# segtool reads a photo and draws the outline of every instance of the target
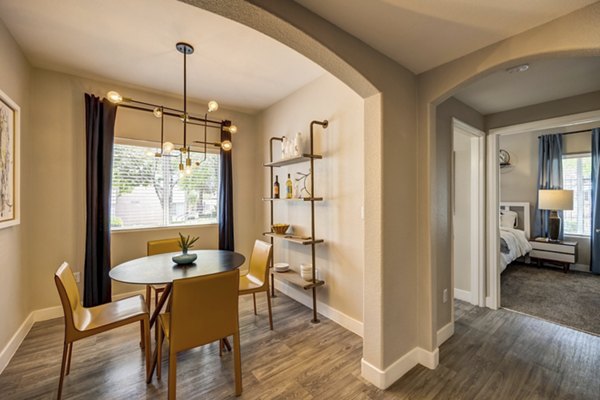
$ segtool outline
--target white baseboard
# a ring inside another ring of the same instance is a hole
[[[454,288],[454,298],[463,301],[470,303],[472,302],[472,296],[470,291],[463,290]]]
[[[317,307],[318,313],[337,323],[346,329],[356,334],[361,337],[363,337],[363,323],[333,308],[328,305],[317,300]],[[305,292],[290,285],[286,282],[282,281],[276,279],[276,289],[293,299],[306,306],[312,309],[312,298]]]
[[[30,330],[34,323],[33,314],[34,313],[30,313],[23,322],[4,347],[0,353],[0,374],[2,373],[16,352]]]
[[[438,348],[440,346],[454,334],[454,323],[450,322],[440,329],[437,333],[437,344]]]
[[[61,317],[63,316],[63,311],[62,306],[56,306],[32,311],[26,318],[8,342],[0,352],[0,374],[2,373],[12,358],[35,323]],[[133,295],[144,293],[144,290],[125,293],[112,296],[113,301],[132,296]]]
[[[381,370],[368,362],[363,358],[361,361],[361,373],[362,377],[370,382],[380,389],[385,390],[414,367],[419,364],[431,369],[435,369],[439,363],[439,349],[437,348],[431,352],[425,350],[419,347],[415,347],[384,370]]]

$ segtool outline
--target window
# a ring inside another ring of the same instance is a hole
[[[563,224],[565,234],[580,235],[590,236],[591,230],[591,157],[590,154],[563,155],[562,165],[563,167],[563,185],[565,190],[573,190],[573,201],[574,205],[573,210],[563,211]]]
[[[218,189],[219,155],[208,153],[200,167],[195,167],[191,175],[181,175],[178,168],[179,162],[179,151],[173,151],[170,156],[154,157],[155,152],[160,150],[156,147],[115,143],[114,148],[111,211],[111,226],[113,230],[217,223]],[[204,158],[204,154],[191,153],[193,162],[199,162]]]

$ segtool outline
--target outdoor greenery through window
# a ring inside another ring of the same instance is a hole
[[[173,151],[170,156],[157,157],[153,155],[160,149],[152,147],[115,143],[114,148],[111,211],[111,226],[113,230],[217,223],[219,160],[219,154],[206,153],[206,158],[199,167],[194,164],[203,160],[204,154],[192,153],[194,168],[190,175],[180,174],[178,167],[179,163],[179,151]]]
[[[573,210],[563,212],[563,219],[564,233],[569,234],[590,236],[591,230],[591,154],[578,154],[576,155],[565,155],[562,160],[563,172],[563,187],[567,190],[573,190]]]

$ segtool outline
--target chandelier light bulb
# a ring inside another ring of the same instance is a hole
[[[232,142],[228,140],[226,140],[221,143],[221,148],[225,151],[230,151],[232,148]]]
[[[161,108],[159,107],[155,107],[153,111],[153,115],[158,118],[161,118],[163,113]]]
[[[233,134],[237,133],[237,129],[238,129],[236,125],[232,125],[229,127],[229,131],[232,135]]]
[[[173,150],[174,148],[174,146],[172,142],[165,142],[163,145],[163,152],[165,155],[169,155]]]
[[[118,104],[122,102],[123,100],[123,98],[118,92],[114,91],[109,91],[107,94],[107,99],[111,102],[115,104]]]
[[[184,169],[185,175],[191,175],[192,171],[192,167],[190,166],[186,166]]]
[[[217,102],[213,100],[210,100],[208,104],[208,113],[213,112],[218,110],[219,106]]]

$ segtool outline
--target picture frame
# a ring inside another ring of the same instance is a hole
[[[20,108],[7,94],[0,90],[0,229],[6,228],[20,224]]]

